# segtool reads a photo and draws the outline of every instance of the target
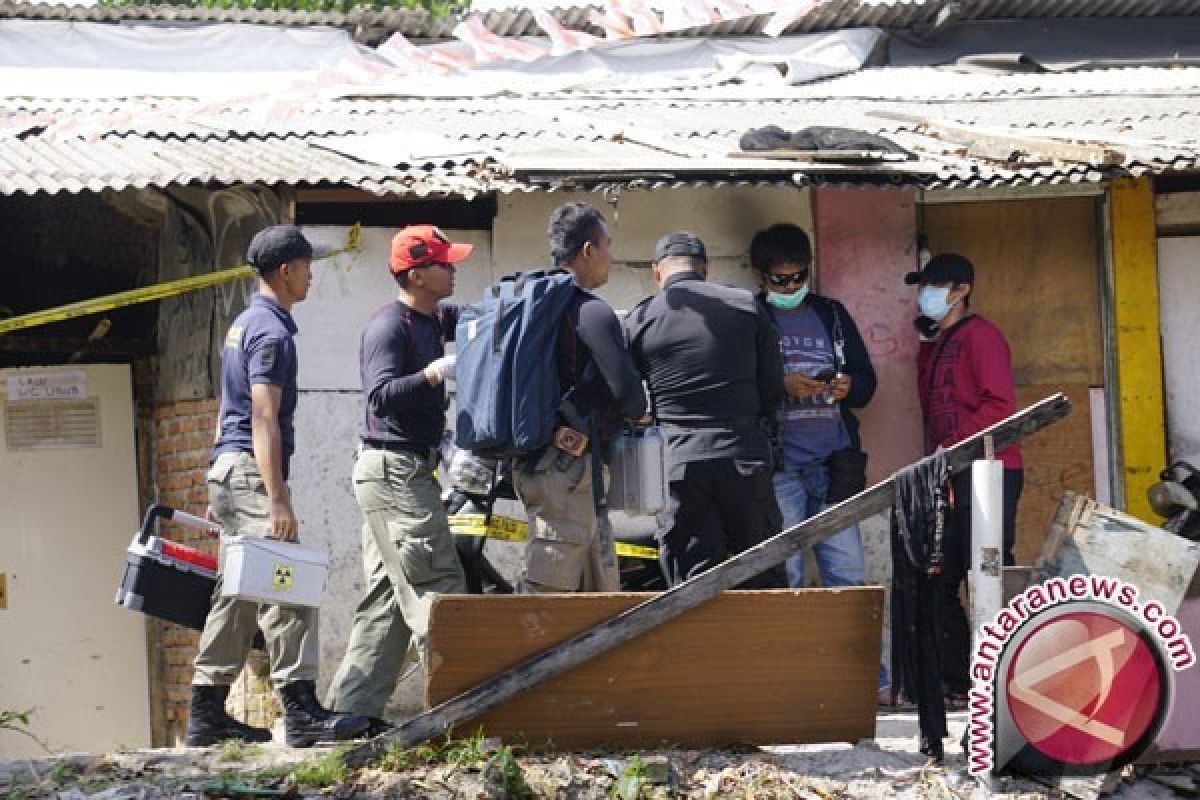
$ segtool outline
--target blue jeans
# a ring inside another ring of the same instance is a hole
[[[774,476],[774,486],[785,530],[815,515],[827,507],[826,499],[829,481],[827,468],[821,464],[812,464],[798,469],[776,472]],[[843,586],[861,586],[865,580],[865,562],[860,532],[857,524],[852,526],[813,546],[822,585],[828,588]],[[788,585],[793,588],[803,588],[805,582],[804,554],[801,550],[786,561]]]
[[[826,508],[829,483],[828,469],[822,464],[811,464],[803,467],[775,472],[774,479],[776,498],[783,517],[783,528],[787,529],[815,515]],[[828,588],[844,586],[862,586],[865,581],[865,560],[859,527],[855,524],[813,546],[822,585]],[[793,588],[803,588],[805,584],[804,555],[802,551],[790,556],[786,563],[788,585]],[[887,672],[881,663],[878,682],[881,688],[890,685]]]

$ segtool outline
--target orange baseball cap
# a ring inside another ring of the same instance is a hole
[[[402,228],[392,240],[389,263],[392,273],[398,273],[436,263],[456,264],[468,258],[474,248],[473,244],[451,242],[435,225],[416,225]]]

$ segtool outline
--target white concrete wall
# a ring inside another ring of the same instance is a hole
[[[710,280],[753,288],[754,284],[747,256],[750,239],[757,230],[778,222],[791,222],[812,231],[810,192],[796,188],[756,188],[726,187],[623,192],[614,204],[607,202],[602,194],[592,192],[517,194],[501,197],[494,227],[493,271],[497,276],[532,267],[544,267],[550,262],[546,231],[551,210],[565,202],[580,201],[593,203],[607,215],[612,233],[614,267],[608,284],[597,292],[618,309],[628,309],[655,290],[649,266],[655,244],[662,235],[679,230],[691,230],[704,240],[710,261]]]

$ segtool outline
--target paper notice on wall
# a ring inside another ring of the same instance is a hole
[[[13,374],[8,376],[7,383],[8,398],[10,402],[38,400],[69,400],[82,399],[87,396],[87,375],[85,370],[63,370],[53,371]]]

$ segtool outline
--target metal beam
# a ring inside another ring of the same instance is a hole
[[[1117,180],[1112,186],[1109,205],[1112,242],[1112,302],[1118,388],[1118,406],[1114,411],[1119,415],[1126,512],[1153,524],[1159,519],[1150,508],[1145,493],[1166,463],[1166,430],[1160,330],[1154,195],[1150,178]]]

